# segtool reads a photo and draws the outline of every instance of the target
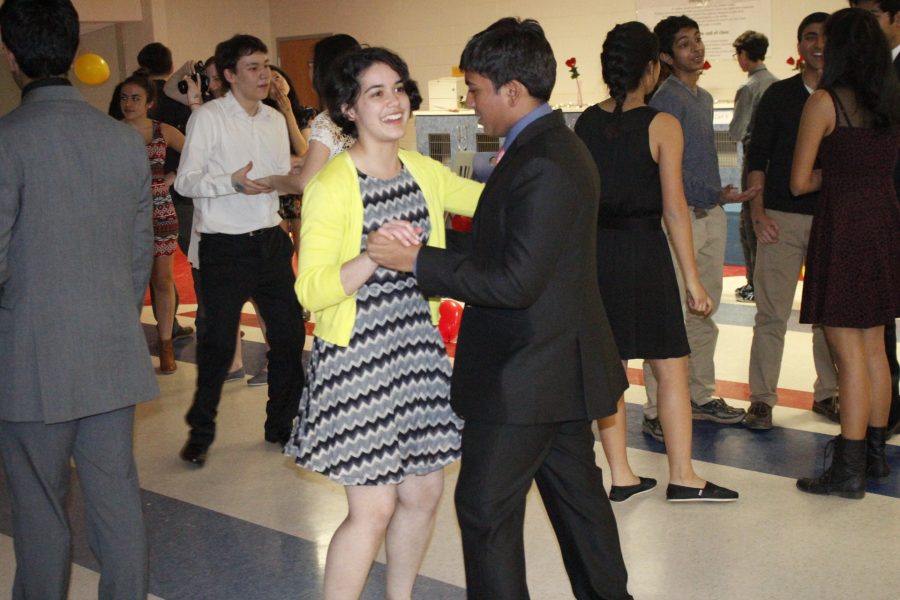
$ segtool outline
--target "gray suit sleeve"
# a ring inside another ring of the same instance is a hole
[[[152,200],[151,189],[151,177],[149,163],[146,159],[143,149],[141,149],[141,168],[137,172],[135,193],[138,199],[136,203],[137,210],[135,215],[132,260],[132,269],[133,283],[138,312],[140,312],[143,305],[145,291],[149,280],[152,266],[153,250]]]
[[[12,159],[4,147],[0,143],[0,302],[3,298],[3,291],[5,284],[9,277],[9,271],[8,254],[13,226],[16,221],[20,207],[19,182],[21,178],[18,172],[18,166]]]

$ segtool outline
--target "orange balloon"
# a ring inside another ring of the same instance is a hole
[[[87,53],[79,56],[74,63],[74,70],[75,74],[80,81],[89,85],[99,85],[107,81],[110,75],[110,69],[108,63],[99,55],[92,53]]]

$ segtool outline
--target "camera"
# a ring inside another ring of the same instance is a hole
[[[194,73],[191,77],[198,82],[200,89],[202,95],[206,96],[209,89],[210,78],[205,73],[205,66],[202,61],[198,61],[193,68]],[[182,94],[187,94],[188,90],[188,85],[186,81],[182,80],[177,83],[178,91]]]
[[[314,108],[307,106],[301,106],[299,113],[296,116],[301,129],[310,126],[313,119],[317,116],[318,112]]]

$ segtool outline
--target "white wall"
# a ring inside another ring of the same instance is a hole
[[[423,84],[430,79],[449,75],[468,39],[497,19],[506,16],[530,17],[540,21],[555,52],[558,64],[558,77],[551,103],[575,103],[576,89],[563,62],[571,56],[577,57],[586,104],[608,96],[601,80],[599,54],[605,34],[617,23],[634,20],[636,13],[634,0],[568,0],[561,2],[550,0],[374,0],[333,0],[329,2],[308,0],[270,0],[271,34],[275,38],[335,32],[346,32],[369,44],[387,46],[398,52],[409,64],[413,77]],[[770,31],[763,31],[771,40],[767,66],[779,77],[791,76],[792,72],[785,62],[789,55],[796,54],[796,27],[804,16],[815,11],[833,11],[848,5],[844,0],[772,0],[773,25]],[[715,66],[703,75],[701,82],[717,99],[730,100],[744,78],[735,61]]]
[[[73,4],[78,12],[81,22],[105,22],[112,23],[124,21],[133,21],[141,19],[141,0],[73,0]]]
[[[111,86],[135,68],[138,49],[151,41],[160,41],[171,47],[177,66],[186,61],[204,59],[212,53],[216,43],[238,32],[254,34],[268,44],[274,60],[276,38],[346,32],[369,44],[389,46],[409,62],[412,74],[427,94],[427,80],[450,74],[468,38],[502,16],[534,17],[542,23],[560,64],[552,103],[573,103],[577,94],[563,62],[570,56],[577,57],[586,102],[595,102],[607,96],[600,78],[599,53],[605,33],[617,23],[635,19],[635,0],[452,0],[154,0],[75,0],[86,16],[120,12],[129,19],[135,17],[134,2],[140,2],[140,21],[122,23],[84,35],[81,44],[99,48],[112,68]],[[796,26],[805,15],[816,10],[832,11],[847,6],[845,0],[772,0],[773,26],[767,33],[771,42],[767,64],[779,78],[793,74],[784,61],[796,51]],[[730,100],[744,77],[735,63],[717,64],[704,74],[701,82],[717,99]],[[0,115],[18,104],[19,94],[5,67],[0,66]],[[91,101],[104,111],[109,95],[103,86],[88,91]]]

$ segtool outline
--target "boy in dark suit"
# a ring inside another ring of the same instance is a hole
[[[590,420],[612,414],[627,382],[605,314],[596,278],[596,228],[600,182],[590,153],[547,103],[555,80],[556,66],[552,51],[538,22],[505,18],[470,39],[459,61],[469,87],[467,105],[474,109],[487,134],[506,137],[495,170],[489,178],[474,217],[470,251],[405,246],[377,232],[370,237],[368,254],[386,267],[416,272],[420,288],[428,295],[453,297],[466,302],[452,381],[452,407],[467,420],[462,443],[462,465],[456,491],[456,507],[461,528],[469,598],[528,599],[522,531],[527,491],[535,480],[555,529],[575,598],[631,599],[615,521],[594,456]]]

